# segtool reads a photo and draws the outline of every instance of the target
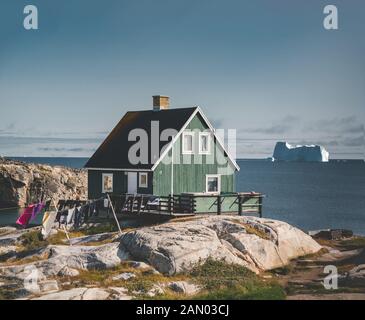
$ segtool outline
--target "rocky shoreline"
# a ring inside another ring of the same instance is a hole
[[[87,174],[86,170],[72,169],[66,167],[37,164],[33,164],[10,160],[5,159],[0,157],[0,208],[24,207],[28,203],[38,201],[42,196],[47,199],[53,199],[57,201],[60,199],[74,199],[78,197],[85,200],[87,196]]]
[[[352,293],[361,293],[365,287],[363,262],[365,243],[363,238],[350,238],[347,246],[326,240],[320,244],[300,230],[280,221],[252,217],[210,216],[181,219],[158,225],[125,230],[121,236],[115,232],[92,233],[90,226],[72,234],[72,247],[61,231],[55,232],[46,242],[39,237],[39,227],[26,230],[19,230],[9,227],[0,229],[0,298],[7,299],[75,300],[136,299],[171,299],[204,298],[221,299],[234,298],[241,299],[265,297],[271,299],[297,298],[303,300],[307,296],[334,293],[323,290],[323,266],[328,263],[340,265],[339,285],[347,287],[339,293],[347,292],[351,286]],[[37,290],[28,290],[25,285],[31,276],[36,274]],[[347,259],[356,257],[358,265],[345,263]]]

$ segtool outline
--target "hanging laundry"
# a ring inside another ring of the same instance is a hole
[[[74,226],[74,228],[78,229],[82,224],[85,220],[85,214],[88,208],[87,205],[85,205],[78,208],[77,209],[75,213]]]
[[[104,199],[104,208],[109,208],[109,200],[108,199]]]
[[[70,209],[68,210],[67,221],[67,225],[69,225],[73,224],[74,217],[76,208],[72,208],[74,209]]]
[[[68,210],[63,210],[65,211],[61,211],[59,221],[60,225],[63,224],[67,224],[67,218],[69,213]]]
[[[42,228],[41,233],[45,239],[48,237],[51,231],[56,219],[57,213],[56,211],[46,211],[43,217],[42,224]]]
[[[26,208],[25,209],[21,215],[16,222],[16,224],[20,225],[24,227],[26,227],[28,224],[33,214],[35,207],[34,205],[31,205]]]
[[[30,221],[36,220],[35,219],[39,213],[43,212],[42,211],[45,207],[45,203],[39,203],[35,205],[34,208]]]

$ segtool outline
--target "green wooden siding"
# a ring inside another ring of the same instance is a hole
[[[221,174],[221,192],[235,192],[235,168],[228,160],[223,151],[216,143],[216,141],[211,141],[211,154],[207,155],[199,155],[199,147],[198,142],[199,136],[198,132],[208,129],[203,119],[198,115],[192,119],[186,130],[195,131],[194,138],[194,155],[186,155],[182,154],[182,134],[174,146],[174,194],[179,194],[185,192],[206,192],[206,175],[211,174]],[[154,172],[153,181],[153,194],[164,196],[171,194],[171,162],[167,161],[171,154],[171,153],[157,167]]]
[[[88,170],[88,195],[89,199],[97,199],[103,196],[102,189],[102,173],[113,173],[113,193],[121,194],[127,192],[127,177],[124,172],[120,171],[108,171]]]

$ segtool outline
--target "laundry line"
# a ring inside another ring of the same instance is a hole
[[[27,206],[16,222],[19,225],[25,228],[40,214],[43,213],[42,226],[41,232],[45,240],[49,235],[54,227],[65,232],[71,246],[72,244],[69,233],[72,229],[77,230],[83,225],[88,222],[90,218],[99,216],[99,212],[101,208],[107,209],[108,215],[111,210],[120,234],[123,234],[112,202],[109,193],[104,196],[98,199],[90,200],[60,200],[56,203],[55,199],[44,201]]]

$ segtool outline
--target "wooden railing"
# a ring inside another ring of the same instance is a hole
[[[261,217],[262,216],[263,194],[247,193],[234,193],[230,194],[206,194],[202,195],[188,194],[169,196],[160,196],[137,194],[110,195],[115,208],[118,213],[140,214],[145,213],[165,214],[166,215],[191,214],[204,213],[197,210],[197,204],[200,198],[205,199],[212,198],[213,200],[208,212],[207,213],[220,215],[228,212],[233,213],[235,212],[240,215],[251,213],[257,214]],[[228,201],[235,209],[228,210],[226,201]],[[151,204],[151,200],[155,199],[158,198],[158,202]],[[252,203],[248,202],[253,199],[258,199]]]

